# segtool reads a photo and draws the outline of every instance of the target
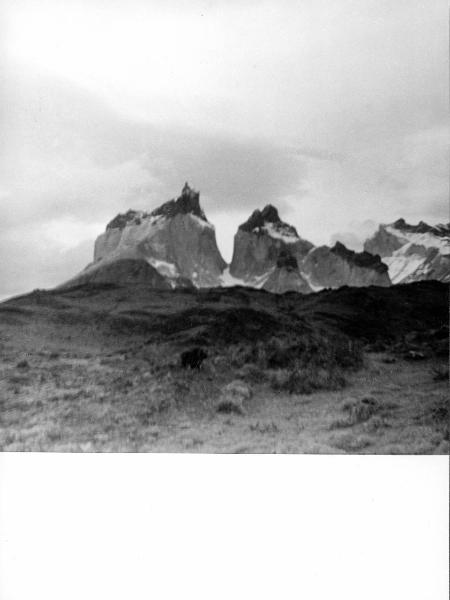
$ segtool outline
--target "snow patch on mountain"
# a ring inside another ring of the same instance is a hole
[[[395,251],[391,257],[386,257],[382,260],[388,266],[390,278],[393,284],[399,283],[404,279],[411,276],[423,263],[423,257],[417,255],[405,256],[400,249],[400,250]]]
[[[450,238],[441,237],[429,232],[425,233],[417,233],[400,230],[391,225],[389,225],[384,227],[388,233],[396,237],[401,240],[406,244],[410,243],[428,248],[437,248],[441,254],[450,254]]]
[[[275,239],[278,239],[288,244],[290,244],[298,242],[300,238],[291,228],[283,227],[283,224],[277,224],[268,222],[262,228],[269,236]]]
[[[162,275],[169,278],[175,278],[181,276],[176,266],[172,263],[154,258],[148,258],[147,261],[150,264]]]
[[[242,286],[246,286],[247,282],[243,279],[235,277],[230,274],[230,267],[228,266],[223,272],[220,278],[220,282],[221,286],[225,287]]]
[[[415,225],[410,225],[403,219],[399,219],[393,223],[386,225],[380,225],[376,233],[365,241],[364,247],[369,253],[381,255],[384,263],[388,265],[390,277],[393,283],[408,283],[420,280],[433,279],[444,281],[450,281],[450,225],[443,225],[431,226],[422,221]]]
[[[311,275],[303,271],[300,271],[301,274],[306,281],[313,292],[318,292],[324,289],[325,289],[324,286],[317,285],[313,283]]]

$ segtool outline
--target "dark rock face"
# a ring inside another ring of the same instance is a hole
[[[123,229],[128,224],[132,223],[136,224],[140,224],[142,218],[148,217],[148,213],[144,213],[130,209],[125,213],[120,213],[113,219],[107,224],[106,229]]]
[[[183,280],[189,280],[197,287],[210,287],[220,285],[220,278],[226,265],[217,247],[214,227],[208,222],[199,202],[199,194],[186,183],[180,196],[175,200],[170,200],[151,212],[129,211],[123,215],[119,215],[109,223],[105,232],[95,241],[94,263],[115,261],[123,258],[144,259],[175,287],[179,287]]]
[[[278,293],[277,284],[286,279],[286,274],[276,273],[277,269],[287,267],[298,272],[299,263],[313,246],[311,243],[299,237],[295,228],[280,219],[277,209],[271,205],[267,205],[263,210],[255,210],[247,221],[240,226],[235,236],[233,256],[230,268],[230,274],[234,277],[245,281],[248,285],[263,288]],[[301,286],[304,291],[308,287],[306,281],[302,281]],[[288,285],[298,287],[300,281],[292,282]]]
[[[171,218],[179,214],[192,214],[205,221],[208,222],[204,212],[201,208],[199,200],[200,193],[190,188],[187,182],[186,182],[182,190],[181,196],[175,200],[171,200],[165,203],[161,206],[150,213],[152,217],[161,215],[166,217]]]
[[[298,270],[298,262],[296,258],[286,250],[282,249],[279,254],[276,264],[277,268],[284,268],[289,271],[293,271]]]
[[[381,257],[391,256],[392,253],[402,247],[403,243],[399,238],[387,232],[385,228],[380,225],[378,231],[364,243],[364,250],[372,254],[377,254]]]
[[[316,248],[309,242],[299,237],[295,228],[281,221],[277,211],[273,206],[269,205],[261,211],[255,211],[245,224],[240,226],[235,236],[233,259],[230,268],[230,275],[245,281],[250,286],[259,287],[275,293],[283,293],[287,291],[296,291],[302,293],[310,293],[326,287],[335,288],[346,285],[358,286],[375,285],[390,286],[387,266],[382,262],[380,257],[367,252],[357,253],[350,250],[338,241],[332,249],[326,246]]]
[[[303,263],[302,270],[310,283],[315,288],[338,288],[345,285],[357,287],[373,285],[382,286],[390,286],[390,281],[387,268],[381,261],[380,256],[373,256],[368,253],[355,253],[339,243],[332,248],[325,246],[317,247],[310,252]]]
[[[419,221],[418,225],[414,225],[408,224],[402,217],[392,224],[392,227],[401,231],[413,233],[430,233],[436,236],[441,237],[445,237],[450,235],[450,223],[438,225],[439,226],[431,226],[423,221]]]
[[[305,294],[313,292],[308,282],[297,268],[293,268],[290,266],[285,266],[283,267],[278,267],[269,275],[262,288],[273,293],[282,294],[288,292],[295,292]]]
[[[204,212],[201,208],[199,200],[200,194],[191,188],[186,182],[179,197],[166,202],[156,209],[149,213],[144,211],[129,210],[125,213],[120,213],[106,225],[106,229],[124,229],[128,224],[139,225],[150,216],[155,217],[160,216],[164,216],[168,218],[172,218],[178,214],[192,214],[205,221],[208,222]]]
[[[286,292],[293,291],[300,293],[307,294],[312,291],[307,281],[300,272],[297,259],[286,249],[282,249],[280,252],[276,262],[276,266],[270,274],[263,286],[263,289],[275,293],[281,294]]]
[[[280,218],[277,209],[271,205],[266,205],[261,212],[259,209],[254,211],[247,221],[239,226],[240,231],[253,232],[256,230],[260,230],[269,223],[280,225],[279,229],[281,229],[288,233],[298,237],[297,231],[294,227],[283,222]],[[256,231],[258,233],[261,231]]]
[[[388,271],[388,267],[381,260],[380,256],[376,253],[375,255],[365,251],[358,253],[346,248],[346,246],[339,242],[336,242],[335,246],[330,250],[332,252],[358,267],[367,268],[371,268],[380,273],[385,273]]]

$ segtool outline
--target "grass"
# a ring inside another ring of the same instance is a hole
[[[440,365],[436,367],[435,366],[432,370],[433,376],[434,381],[449,381],[449,370],[448,366],[444,365]]]
[[[343,434],[333,436],[330,441],[332,446],[347,453],[351,453],[358,452],[370,446],[371,444],[371,438],[365,435],[356,436],[351,433],[347,433]]]
[[[346,372],[361,368],[363,364],[363,346],[358,342],[342,336],[325,335],[319,332],[307,332],[302,335],[272,338],[265,344],[258,342],[254,344],[242,344],[231,347],[228,351],[230,366],[239,368],[241,376],[246,380],[252,382],[262,382],[268,380],[272,389],[291,394],[310,394],[319,390],[339,390],[346,386]]]
[[[270,381],[272,389],[293,394],[310,394],[319,390],[325,390],[334,391],[344,388],[346,384],[345,376],[339,368],[331,368],[318,367],[311,365],[304,367],[295,365],[291,368],[277,371],[273,374]]]
[[[337,331],[361,326],[353,311],[341,319],[336,298],[350,294],[358,299],[380,294],[403,294],[402,289],[387,290],[347,290],[304,297],[291,296],[275,297],[259,291],[221,291],[210,295],[208,310],[198,313],[198,293],[149,294],[147,290],[136,301],[122,290],[123,298],[115,293],[73,300],[73,318],[61,319],[51,306],[41,313],[17,314],[23,325],[2,320],[2,359],[0,363],[0,396],[1,409],[0,449],[12,451],[69,451],[310,452],[314,453],[345,452],[404,453],[444,451],[448,444],[448,409],[443,369],[432,358],[413,363],[402,361],[403,346],[364,357],[360,343]],[[196,335],[209,354],[199,371],[180,368],[180,354],[193,344]],[[112,321],[134,303],[141,311],[117,329]],[[225,393],[226,386],[235,381],[253,391],[253,396]],[[388,353],[398,357],[395,366],[382,361]],[[253,312],[240,310],[243,294]],[[276,316],[263,328],[267,311]],[[440,311],[428,311],[429,318],[438,319]],[[316,313],[304,316],[308,302]],[[18,363],[26,358],[30,367],[19,368]],[[421,302],[422,294],[413,296],[414,303]],[[432,348],[427,338],[427,352],[432,356]],[[284,306],[292,305],[288,317]],[[246,335],[239,335],[244,322]],[[224,333],[233,324],[230,335]],[[133,327],[124,326],[132,319]]]

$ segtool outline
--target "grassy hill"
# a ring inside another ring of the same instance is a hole
[[[445,369],[448,347],[448,291],[446,285],[431,281],[384,288],[342,288],[305,296],[294,293],[279,295],[247,288],[154,290],[144,285],[89,284],[61,290],[38,291],[0,303],[0,345],[2,352],[0,391],[2,414],[0,445],[6,450],[176,451],[389,452],[444,451],[448,441]],[[181,353],[198,346],[208,354],[200,370],[181,368]]]

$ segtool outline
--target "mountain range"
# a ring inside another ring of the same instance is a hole
[[[378,231],[364,243],[364,252],[354,252],[338,241],[332,246],[316,246],[299,235],[295,227],[281,220],[276,207],[269,205],[253,212],[245,223],[240,225],[235,235],[232,261],[228,266],[217,247],[214,225],[210,223],[200,205],[200,195],[186,183],[179,197],[166,202],[151,212],[131,210],[112,219],[95,242],[94,259],[82,272],[61,287],[69,287],[89,282],[110,283],[145,282],[157,289],[243,286],[263,289],[275,293],[294,291],[306,294],[329,288],[370,286],[387,286],[427,279],[450,282],[450,224],[434,226],[421,222],[416,226],[409,225],[402,218],[389,225],[380,225]]]

